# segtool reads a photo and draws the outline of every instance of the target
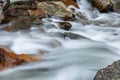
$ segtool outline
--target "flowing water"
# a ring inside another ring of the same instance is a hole
[[[73,22],[70,22],[73,26],[70,31],[66,31],[59,29],[53,25],[57,25],[53,22],[59,20],[52,18],[48,19],[50,18],[45,19],[46,25],[42,26],[33,25],[31,29],[23,30],[15,32],[10,32],[0,31],[0,46],[2,47],[6,47],[12,50],[17,53],[36,54],[43,60],[41,61],[40,61],[28,64],[25,64],[18,67],[6,70],[0,73],[0,80],[93,80],[95,75],[98,70],[112,63],[112,62],[120,59],[120,14],[114,12],[106,13],[102,13],[101,15],[97,9],[93,9],[89,3],[85,0],[81,0],[77,2],[80,6],[80,9],[76,9],[76,12],[82,12],[85,17],[86,15],[86,18],[95,22],[95,21],[104,22],[104,24],[99,24],[101,23],[95,24],[93,24],[95,23],[83,25],[79,20],[81,19],[79,19]],[[75,39],[63,36],[61,35],[68,32],[69,33],[73,33],[77,35],[81,35],[81,37]],[[87,38],[83,38],[82,36],[86,37]],[[41,52],[45,52],[44,54]]]

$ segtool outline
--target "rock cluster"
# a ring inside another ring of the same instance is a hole
[[[67,1],[69,0],[50,0],[52,1],[46,0],[35,0],[23,1],[19,1],[12,3],[9,2],[9,0],[6,0],[7,4],[5,4],[7,6],[4,7],[5,9],[1,6],[0,6],[1,8],[0,13],[1,11],[0,16],[0,23],[3,24],[8,23],[4,28],[3,26],[2,30],[11,31],[15,31],[28,28],[30,27],[31,23],[35,23],[41,25],[39,24],[44,24],[41,20],[42,18],[46,18],[47,17],[46,15],[52,16],[56,16],[66,21],[73,20],[74,20],[75,15],[74,15],[73,11],[68,8],[69,5],[73,5],[74,7],[79,8],[79,7],[76,2],[72,1],[74,0]],[[67,30],[65,29],[67,28],[61,28],[61,27],[59,28]],[[4,4],[2,1],[1,5],[3,5]],[[66,27],[65,25],[64,27]]]

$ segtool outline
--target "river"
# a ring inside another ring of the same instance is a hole
[[[73,27],[68,31],[62,30],[55,27],[53,22],[58,20],[54,18],[46,19],[45,18],[46,24],[43,26],[32,25],[30,29],[13,32],[10,32],[0,31],[0,46],[2,47],[6,47],[12,50],[17,53],[25,53],[34,54],[39,53],[38,57],[39,57],[43,60],[37,62],[26,64],[21,65],[21,66],[6,70],[2,72],[0,72],[0,80],[93,80],[96,73],[99,69],[103,68],[112,63],[112,62],[120,59],[120,14],[119,14],[115,12],[103,13],[99,13],[98,9],[93,9],[89,3],[85,0],[78,0],[78,3],[80,7],[80,9],[76,9],[76,12],[82,12],[84,16],[86,16],[87,19],[95,21],[104,22],[106,22],[103,24],[98,23],[97,25],[95,24],[89,24],[83,25],[79,20],[79,19],[73,22],[69,22],[71,23]],[[74,39],[67,37],[62,36],[63,33],[73,33],[81,36],[80,38],[76,38]],[[87,38],[85,38],[81,37],[83,36]],[[45,52],[44,54],[41,52]]]

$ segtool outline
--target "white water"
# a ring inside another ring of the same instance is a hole
[[[113,13],[100,14],[96,9],[92,9],[91,5],[85,0],[82,0],[77,2],[80,4],[81,9],[76,10],[76,12],[82,11],[81,12],[90,20],[99,21],[103,21],[107,23],[103,24],[99,24],[99,26],[94,24],[84,25],[79,21],[79,20],[75,22],[70,22],[73,26],[71,30],[67,31],[61,30],[56,27],[51,25],[51,24],[55,24],[52,22],[52,23],[48,20],[45,26],[37,26],[33,25],[33,27],[29,30],[25,30],[14,32],[7,32],[1,31],[0,34],[0,46],[9,48],[17,53],[36,54],[40,53],[41,50],[47,52],[43,55],[39,55],[39,57],[43,59],[43,61],[22,65],[18,67],[6,70],[0,73],[0,80],[93,80],[94,77],[97,71],[102,68],[105,67],[110,64],[114,61],[120,59],[120,27],[120,14],[112,12]],[[59,34],[65,32],[71,32],[89,38],[87,39],[71,39],[67,37],[65,38]],[[53,21],[56,19],[52,19]]]

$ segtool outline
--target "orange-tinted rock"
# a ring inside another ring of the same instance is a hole
[[[19,65],[23,63],[29,62],[38,61],[39,59],[35,57],[25,54],[18,55],[13,52],[3,48],[0,48],[0,70],[3,70],[10,67],[14,67]]]
[[[74,1],[72,0],[61,0],[64,4],[68,6],[72,5],[76,7],[77,8],[79,8],[78,4]]]
[[[37,57],[25,54],[21,54],[20,53],[19,58],[25,61],[26,62],[32,62],[40,60],[37,58]]]

